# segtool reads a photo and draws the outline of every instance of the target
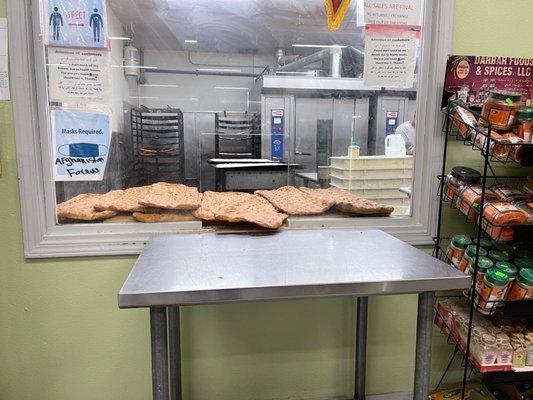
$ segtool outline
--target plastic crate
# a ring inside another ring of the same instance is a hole
[[[343,169],[335,167],[330,167],[330,174],[335,177],[341,179],[370,179],[374,180],[387,179],[412,179],[413,175],[413,168],[384,169],[368,170],[347,169]]]
[[[386,179],[358,179],[352,178],[348,179],[337,176],[334,174],[330,174],[330,180],[340,187],[347,189],[398,189],[401,187],[411,187],[412,183],[412,178]]]
[[[394,157],[378,156],[363,156],[356,158],[350,158],[345,156],[343,157],[330,157],[331,167],[346,170],[380,170],[403,169],[413,169],[413,156]]]

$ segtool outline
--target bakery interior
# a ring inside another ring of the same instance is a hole
[[[209,6],[194,2],[145,2],[133,4],[131,0],[112,0],[107,3],[112,55],[112,111],[113,131],[105,173],[101,182],[56,182],[57,204],[82,194],[107,192],[163,182],[182,184],[198,188],[199,192],[248,192],[277,189],[281,187],[336,188],[389,207],[385,213],[377,209],[376,216],[409,217],[414,157],[393,146],[386,150],[386,139],[402,123],[412,118],[416,108],[416,79],[412,88],[367,87],[363,83],[364,45],[363,28],[354,23],[332,33],[322,22],[324,1],[217,2]],[[317,212],[301,210],[289,214],[289,220],[312,224],[312,218],[341,219],[361,215],[332,208]],[[88,221],[73,219],[70,213],[59,213],[59,223],[86,222],[135,222],[130,213],[123,211],[111,218]],[[356,23],[356,9],[352,6],[345,16]],[[352,147],[356,147],[359,160],[348,160]],[[198,218],[181,215],[175,218],[176,222]],[[184,14],[189,15],[184,22],[178,23]],[[281,142],[275,151],[273,142]],[[213,224],[203,219],[204,226]]]

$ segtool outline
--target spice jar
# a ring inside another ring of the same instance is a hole
[[[495,310],[494,303],[503,299],[504,290],[508,283],[508,277],[506,273],[496,268],[490,268],[485,275],[483,282],[479,291],[479,295],[477,298],[477,306],[479,311],[484,314],[492,314]]]
[[[503,253],[508,257],[507,260],[511,260],[514,256],[515,250],[513,246],[509,244],[505,243],[496,243],[494,247],[494,249]]]
[[[514,259],[514,264],[520,269],[529,268],[533,269],[533,259],[526,257],[520,257]]]
[[[514,284],[509,291],[508,296],[508,300],[520,300],[524,299],[533,298],[533,269],[526,268],[519,271]]]
[[[513,359],[512,363],[513,367],[517,368],[520,367],[524,367],[526,364],[527,348],[527,344],[523,341],[515,340],[511,340],[511,344],[513,348]]]
[[[519,209],[510,203],[506,202],[493,202],[487,204],[484,206],[482,228],[489,234],[491,238],[497,241],[509,241],[513,239],[514,235],[514,229],[510,226],[524,224],[526,220],[525,214]]]
[[[507,261],[500,261],[495,264],[495,267],[501,270],[506,273],[509,279],[509,281],[504,291],[503,298],[504,299],[506,299],[510,289],[511,289],[515,281],[516,277],[518,273],[518,268],[514,265],[511,263]]]
[[[524,213],[526,218],[526,222],[529,224],[533,224],[533,201],[524,200],[520,201],[513,202],[513,206],[514,205]]]
[[[517,93],[498,91],[492,91],[484,104],[482,110],[482,116],[490,121],[494,129],[505,130],[510,130],[513,126],[518,109],[523,105],[521,95]],[[486,125],[486,121],[484,120],[479,121],[484,125]]]
[[[456,127],[463,138],[469,139],[471,135],[471,130],[477,126],[477,120],[475,116],[468,110],[458,105],[455,105],[452,111],[453,118],[453,122]]]
[[[488,251],[493,248],[493,246],[496,244],[490,239],[485,238],[481,237],[479,241],[479,246]],[[478,244],[478,241],[476,236],[474,239],[473,237],[473,244],[476,245]]]
[[[462,234],[454,235],[449,245],[447,249],[447,256],[450,261],[455,268],[457,268],[464,254],[466,249],[472,242],[469,236]]]
[[[445,181],[444,197],[450,201],[454,199],[460,187],[466,184],[473,184],[479,182],[481,175],[479,172],[471,168],[458,166],[452,168],[451,172],[446,176]]]
[[[462,271],[467,271],[474,261],[476,256],[477,246],[473,245],[469,245],[465,251],[464,255],[457,266],[457,270],[458,269]],[[479,257],[487,257],[487,251],[481,247],[479,247]]]
[[[468,221],[472,222],[476,220],[481,202],[482,188],[481,186],[476,184],[477,185],[467,185],[463,186],[459,192],[456,202],[456,207],[466,216]],[[484,202],[492,201],[497,199],[497,196],[489,189],[485,189],[485,195]]]
[[[491,250],[488,255],[495,263],[509,260],[509,256],[505,254],[505,253],[498,250]]]
[[[530,174],[524,184],[522,189],[525,194],[532,195],[533,197],[533,176],[531,175]]]
[[[481,343],[480,345],[481,349],[479,362],[484,365],[489,364],[493,364],[496,362],[498,354],[498,347],[496,338],[492,335],[488,334],[484,334],[481,339]]]
[[[476,291],[479,291],[481,289],[485,275],[488,270],[493,267],[493,262],[489,258],[482,256],[484,257],[479,257],[477,265],[478,269],[476,280]],[[468,268],[470,276],[474,279],[474,263],[472,262]]]
[[[518,109],[517,114],[517,136],[524,140],[524,142],[529,144],[533,143],[533,108],[529,107],[526,107]]]
[[[512,202],[515,201],[526,199],[527,196],[524,193],[517,189],[512,188],[509,186],[500,184],[498,185],[494,185],[489,188],[493,191],[500,201]]]

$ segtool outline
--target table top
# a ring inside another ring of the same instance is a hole
[[[296,174],[299,177],[318,183],[318,173],[306,172],[300,172]]]
[[[362,231],[347,229],[324,229],[320,230],[286,230],[270,233],[219,234],[209,233],[172,235],[152,238],[145,247],[118,295],[119,307],[124,308],[176,305],[214,304],[236,302],[350,296],[365,296],[461,289],[469,287],[470,277],[439,260],[381,231],[376,230]]]
[[[232,159],[224,158],[213,158],[208,160],[209,165],[210,164],[231,163],[278,163],[277,161],[273,161],[269,159],[264,159],[242,158],[236,158]]]
[[[268,170],[280,170],[292,168],[296,168],[300,166],[299,164],[289,164],[273,162],[271,163],[239,163],[227,162],[229,163],[217,164],[212,165],[217,169],[242,169],[263,170],[261,169]]]

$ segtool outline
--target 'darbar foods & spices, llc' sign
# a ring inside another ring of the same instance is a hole
[[[54,181],[93,181],[102,180],[107,160],[110,141],[110,115],[102,113],[91,113],[61,109],[51,111],[52,128],[53,132],[54,162]]]
[[[533,98],[533,59],[523,58],[499,57],[471,56],[454,56],[449,57],[447,64],[445,86],[445,96],[443,105],[447,104],[448,97],[456,96],[464,101],[469,105],[478,106],[482,105],[487,98],[490,92],[496,90],[521,94],[524,100]]]
[[[105,7],[105,0],[44,0],[45,7],[43,7],[43,32],[45,32],[46,44],[52,46],[76,47],[91,48],[102,48],[107,47],[106,43],[107,21]]]

